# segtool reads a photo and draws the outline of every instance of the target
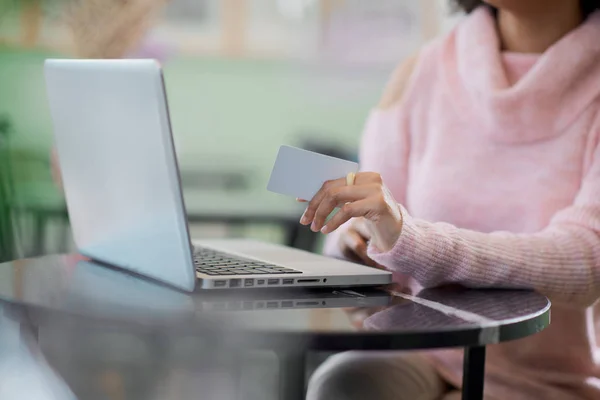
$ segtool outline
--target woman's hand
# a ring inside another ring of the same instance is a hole
[[[374,267],[379,267],[367,254],[368,245],[371,239],[371,233],[367,226],[367,222],[362,218],[356,218],[351,220],[338,237],[337,246],[343,257],[351,261],[360,263]]]
[[[357,173],[353,184],[348,186],[346,177],[326,182],[309,203],[300,223],[304,225],[311,225],[311,229],[315,232],[330,233],[352,218],[364,217],[366,227],[372,243],[381,251],[388,251],[394,246],[400,235],[402,228],[402,215],[399,206],[383,182],[380,174],[369,172]],[[327,218],[336,207],[341,209],[326,223]]]

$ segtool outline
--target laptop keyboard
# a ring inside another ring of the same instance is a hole
[[[194,261],[197,271],[204,274],[216,276],[235,275],[256,275],[279,274],[302,274],[301,271],[262,262],[255,260],[247,259],[222,252],[210,249],[199,247],[194,247]]]

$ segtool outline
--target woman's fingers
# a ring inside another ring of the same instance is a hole
[[[381,192],[382,182],[381,175],[374,172],[363,172],[356,174],[354,185],[348,186],[346,182],[346,177],[325,182],[309,203],[300,221],[301,224],[305,225],[312,224],[311,229],[316,232],[322,228],[327,218],[336,207],[340,207],[346,203],[359,201],[368,197],[372,194]]]
[[[351,229],[341,235],[340,239],[341,241],[342,253],[346,258],[366,263],[369,259],[367,256],[367,242],[363,239],[359,233]]]
[[[343,224],[352,218],[361,217],[371,212],[374,207],[373,202],[369,199],[364,199],[362,200],[345,204],[327,223],[321,230],[321,232],[327,234],[332,232],[338,228]]]
[[[369,241],[371,238],[372,234],[368,226],[368,221],[363,217],[359,217],[361,218],[355,218],[352,223],[352,229],[358,232],[365,240],[365,241]]]
[[[308,206],[304,213],[300,222],[301,224],[306,225],[311,224],[314,218],[314,215],[318,207],[327,195],[327,193],[334,189],[345,185],[345,178],[325,182],[320,189],[310,201]]]
[[[368,256],[368,240],[362,235],[351,227],[340,236],[340,244],[342,253],[347,259],[361,263],[365,265],[381,269],[384,269]]]
[[[382,184],[383,182],[381,175],[377,173],[373,172],[362,172],[357,174],[356,173],[355,185],[360,185],[373,183],[378,184]]]
[[[344,186],[331,189],[321,198],[321,202],[316,205],[309,206],[305,215],[309,218],[312,218],[312,224],[311,229],[316,232],[320,230],[325,224],[326,219],[336,207],[341,207],[346,204],[351,202],[355,202],[366,198],[379,189],[373,185],[363,185],[361,186]]]

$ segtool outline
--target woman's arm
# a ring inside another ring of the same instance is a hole
[[[412,217],[394,200],[379,173],[363,172],[356,175],[355,183],[349,186],[344,178],[326,182],[309,203],[301,223],[312,226],[313,231],[331,232],[351,218],[364,218],[368,223],[372,238],[368,255],[377,263],[397,273],[413,276],[424,288],[453,283],[473,287],[513,288],[534,289],[550,297],[553,301],[578,306],[588,306],[600,299],[600,145],[597,144],[592,164],[584,178],[579,192],[572,205],[556,213],[547,228],[535,233],[520,234],[505,232],[484,233],[458,228],[448,223],[433,223]],[[329,221],[325,219],[334,207],[342,207]]]
[[[481,233],[456,227],[445,223],[432,223],[412,217],[403,209],[403,222],[402,233],[392,250],[382,253],[371,247],[369,254],[377,262],[393,270],[412,275],[426,288],[448,283],[457,283],[473,287],[494,287],[535,289],[557,301],[578,305],[588,305],[600,298],[600,146],[598,146],[591,167],[587,173],[574,203],[556,214],[547,228],[535,234],[517,234],[505,232]]]
[[[533,234],[518,234],[506,232],[482,233],[457,227],[444,223],[433,223],[413,217],[401,207],[401,234],[391,248],[380,247],[380,252],[371,244],[368,255],[377,263],[395,272],[412,276],[425,287],[456,283],[472,287],[494,287],[535,289],[548,296],[554,301],[587,306],[600,298],[600,146],[597,146],[591,165],[584,178],[578,194],[572,205],[556,214],[546,229]],[[406,164],[409,150],[406,123],[406,116],[402,114],[402,107],[396,103],[396,114],[383,110],[374,111],[364,136],[361,151],[361,170],[380,172],[382,179],[371,179],[367,176],[357,176],[357,187],[346,189],[332,185],[327,195],[316,202],[333,204],[342,208],[347,216],[338,218],[339,223],[351,217],[365,217],[375,220],[389,217],[397,211],[386,201],[384,181],[397,202],[405,203]],[[356,195],[363,185],[358,182],[363,178],[372,191],[363,193],[366,206],[362,211],[355,206],[343,207],[347,202],[360,202]],[[322,215],[326,214],[328,205],[320,217],[315,218],[320,204],[313,204],[308,223],[319,218],[318,229],[323,226]],[[600,131],[600,115],[594,129]],[[335,236],[327,241],[332,246],[336,243]],[[339,186],[346,186],[344,178]],[[396,159],[385,157],[391,154]]]

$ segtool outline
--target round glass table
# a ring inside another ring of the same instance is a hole
[[[132,274],[90,261],[78,255],[55,255],[0,264],[0,307],[7,326],[17,326],[21,344],[43,359],[75,398],[95,398],[89,392],[91,375],[102,381],[102,386],[146,390],[145,398],[152,398],[163,385],[156,385],[175,371],[197,371],[198,364],[215,366],[216,361],[226,359],[239,376],[254,369],[232,361],[248,351],[270,350],[278,357],[278,397],[287,400],[304,398],[307,354],[317,352],[339,352],[351,350],[405,350],[464,347],[463,399],[481,399],[483,395],[485,351],[487,345],[523,338],[541,331],[550,324],[550,301],[536,292],[509,290],[472,290],[456,287],[422,290],[416,293],[392,285],[384,288],[334,288],[314,290],[264,290],[248,289],[184,293]],[[124,366],[122,357],[138,367],[108,368],[111,374],[97,378],[98,364]],[[0,333],[0,349],[8,336]],[[242,391],[235,398],[253,398]],[[3,358],[0,351],[0,364],[17,358]],[[132,340],[135,345],[123,345],[123,340]],[[128,385],[124,383],[136,379],[138,383]],[[218,386],[213,380],[204,386]],[[188,398],[180,392],[177,398]]]

